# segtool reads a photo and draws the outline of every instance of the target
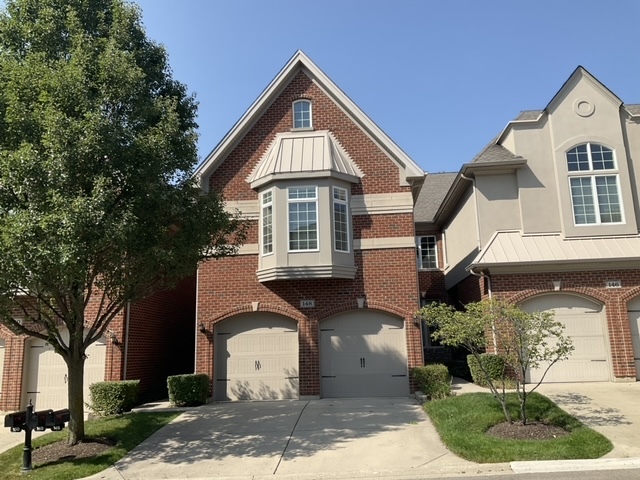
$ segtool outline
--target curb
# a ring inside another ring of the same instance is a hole
[[[640,458],[633,458],[596,459],[564,460],[511,462],[510,465],[514,473],[547,473],[577,471],[587,471],[608,470],[625,469],[640,468]]]

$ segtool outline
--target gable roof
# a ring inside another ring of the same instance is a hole
[[[364,130],[401,170],[401,181],[409,184],[413,180],[422,180],[424,176],[424,171],[399,147],[332,81],[302,52],[298,50],[249,108],[205,159],[197,168],[194,174],[199,179],[202,189],[208,189],[208,182],[204,181],[223,161],[295,76],[301,70],[315,83],[335,102],[343,109],[348,116]]]
[[[542,116],[550,111],[566,90],[570,89],[576,81],[583,78],[597,89],[601,91],[603,95],[615,104],[625,108],[632,116],[640,114],[640,110],[637,105],[625,105],[620,98],[594,76],[585,68],[579,65],[571,74],[556,93],[551,99],[543,110],[532,110],[522,111],[515,119],[508,123],[499,136],[496,138],[495,143],[500,144],[510,129],[515,125],[521,123],[536,123],[541,120]]]

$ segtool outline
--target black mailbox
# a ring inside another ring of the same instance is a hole
[[[50,410],[45,427],[49,428],[53,431],[58,431],[63,429],[65,425],[70,419],[70,411],[67,409],[63,409],[55,411]]]
[[[51,410],[46,410],[34,412],[34,416],[36,417],[36,422],[35,431],[43,431],[47,428],[49,428],[47,424],[50,423],[49,418],[53,413],[53,410],[49,409]]]
[[[19,432],[25,427],[26,423],[27,411],[22,411],[20,412],[16,412],[5,415],[5,419],[4,426],[11,429],[12,432]]]

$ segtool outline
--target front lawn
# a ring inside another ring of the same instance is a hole
[[[472,393],[429,402],[424,407],[435,426],[443,442],[452,452],[465,459],[480,463],[493,463],[514,461],[576,459],[598,458],[610,451],[613,447],[610,441],[600,434],[585,426],[575,418],[569,415],[544,396],[534,393],[529,396],[527,409],[530,421],[536,421],[559,426],[568,431],[568,435],[547,440],[505,440],[485,434],[489,428],[505,420],[499,404],[490,393]],[[519,405],[515,393],[508,396],[508,404],[514,418],[518,418]]]
[[[22,464],[23,448],[22,444],[0,454],[0,469],[2,480],[31,479],[54,480],[69,480],[81,478],[95,474],[107,468],[123,457],[132,449],[149,436],[178,416],[181,412],[162,412],[152,413],[144,412],[96,419],[86,422],[85,426],[86,438],[91,439],[108,439],[114,442],[113,446],[98,454],[89,458],[71,459],[65,459],[40,465],[33,463],[33,472],[24,475],[20,471]],[[66,430],[41,436],[32,442],[34,449],[66,439],[68,434]],[[14,434],[24,439],[24,432]]]

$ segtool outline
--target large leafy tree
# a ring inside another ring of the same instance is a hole
[[[83,400],[83,371],[86,348],[101,337],[127,301],[143,298],[193,272],[200,260],[232,254],[243,235],[237,219],[225,212],[220,196],[202,194],[191,176],[197,161],[196,136],[196,102],[183,85],[173,79],[164,49],[146,37],[138,7],[121,0],[6,0],[0,19],[0,321],[15,332],[47,340],[67,364],[70,414],[69,443],[74,444],[84,439]]]

